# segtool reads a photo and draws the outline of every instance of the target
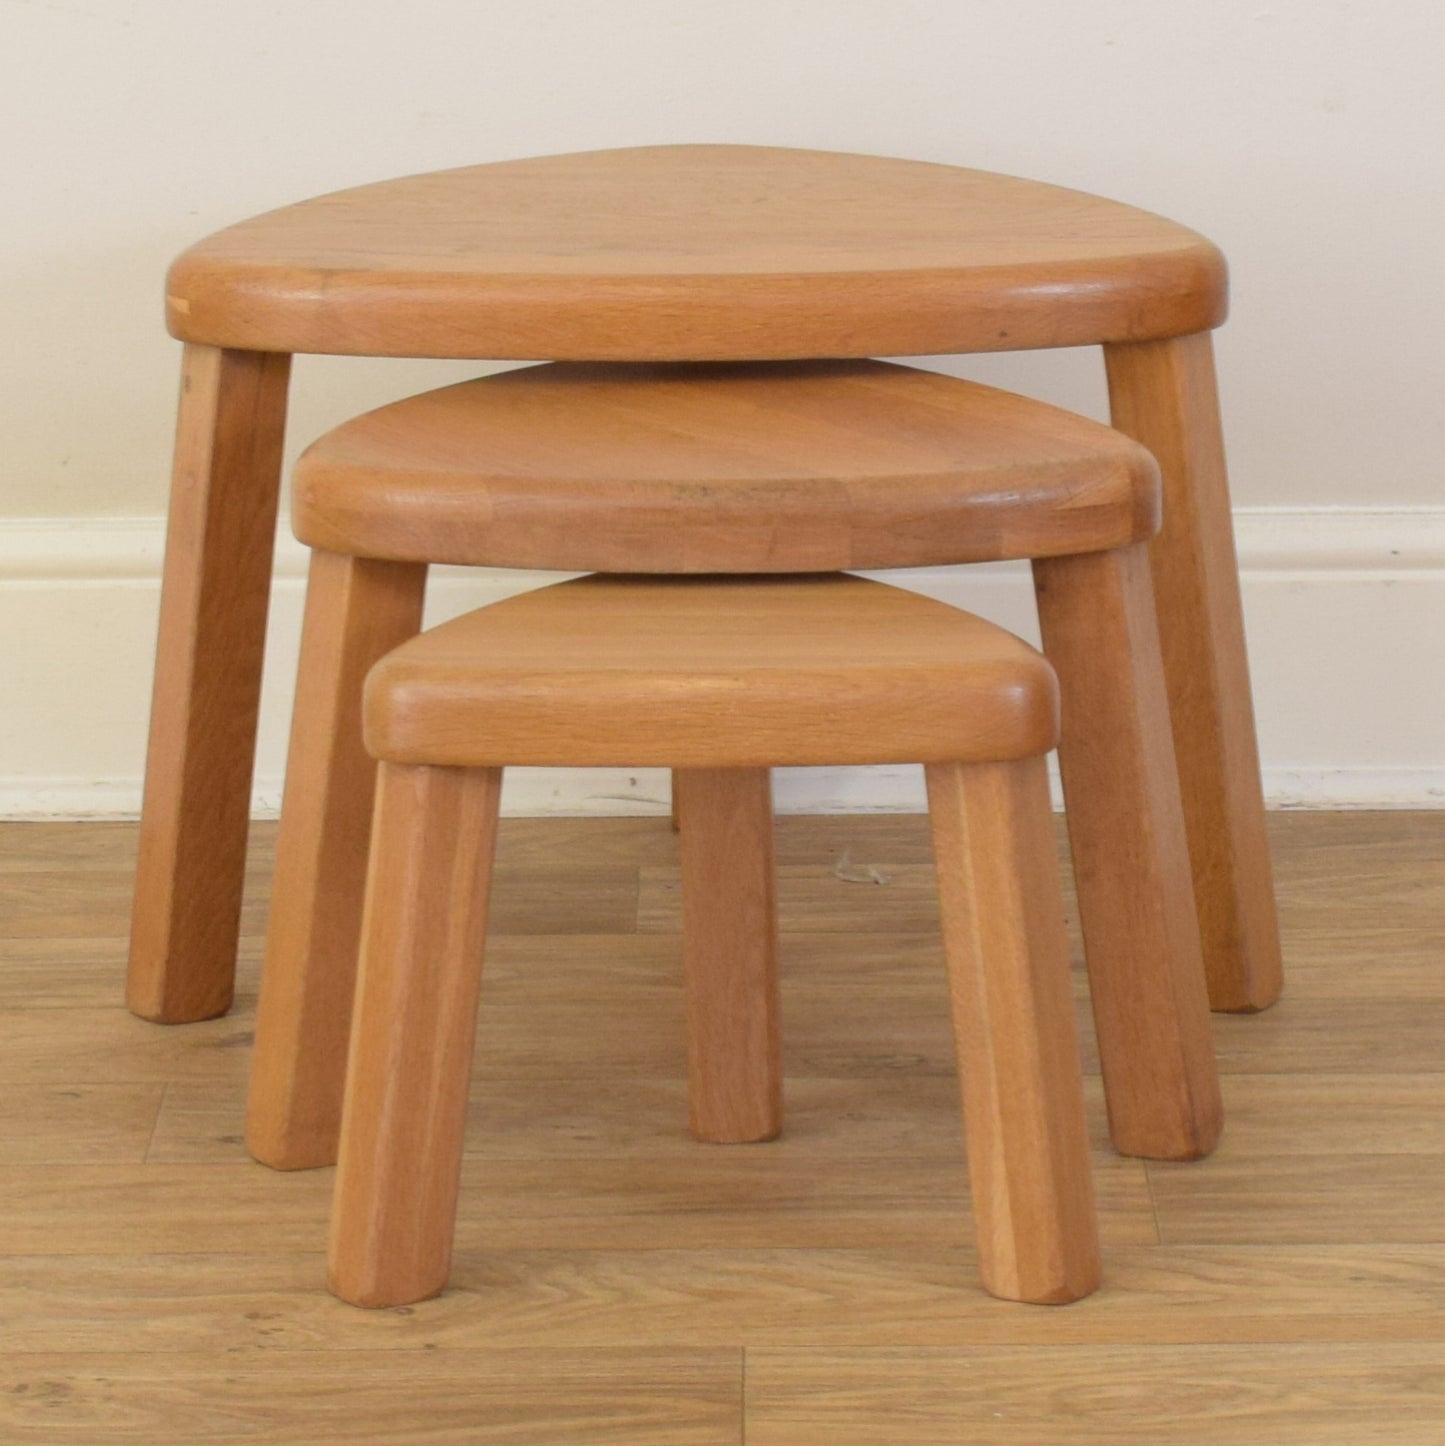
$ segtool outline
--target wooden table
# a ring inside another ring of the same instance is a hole
[[[167,279],[168,326],[186,344],[131,943],[128,1003],[142,1017],[174,1023],[223,1014],[231,999],[291,353],[504,359],[703,360],[909,355],[1103,345],[1114,424],[1154,451],[1165,478],[1165,526],[1153,549],[1155,588],[1191,857],[1214,1008],[1265,1008],[1280,991],[1280,960],[1210,335],[1226,314],[1226,272],[1221,254],[1197,233],[1125,205],[1033,182],[932,164],[839,154],[734,146],[678,146],[589,153],[465,168],[371,185],[290,206],[216,233],[181,255]]]

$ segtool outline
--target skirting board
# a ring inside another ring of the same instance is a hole
[[[1241,510],[1237,527],[1267,797],[1280,807],[1445,808],[1445,509]],[[163,522],[150,519],[14,519],[0,525],[0,817],[132,817],[138,809],[163,539]],[[260,815],[278,808],[305,572],[305,551],[287,537],[279,545],[255,795]],[[667,778],[656,770],[517,770],[509,776],[503,807],[515,814],[654,813],[667,808]],[[924,805],[919,769],[890,768],[781,770],[775,788],[780,809],[799,812],[917,811]],[[1013,565],[890,573],[889,580],[973,609],[1029,636],[1036,636],[1027,568]],[[557,576],[439,567],[430,588],[428,620],[435,621]]]

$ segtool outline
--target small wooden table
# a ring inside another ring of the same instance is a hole
[[[674,146],[587,153],[480,166],[395,180],[305,201],[217,232],[180,256],[167,279],[168,326],[186,344],[131,944],[128,1003],[142,1017],[175,1023],[223,1014],[231,999],[291,354],[644,361],[890,356],[1103,345],[1114,423],[1156,454],[1165,484],[1165,528],[1153,548],[1155,588],[1195,886],[1214,1008],[1258,1010],[1279,994],[1280,959],[1211,345],[1227,306],[1221,254],[1199,234],[1129,206],[1029,181],[940,165],[840,154],[735,146]]]

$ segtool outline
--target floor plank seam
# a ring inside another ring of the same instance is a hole
[[[171,1081],[165,1081],[162,1085],[161,1093],[146,1144],[139,1163],[143,1165],[151,1163],[150,1158],[164,1113],[166,1101],[171,1087]]]
[[[747,1438],[747,1347],[745,1343],[740,1350],[740,1379],[739,1396],[740,1446],[746,1446]]]
[[[1144,1182],[1154,1226],[1155,1240],[1153,1244],[1157,1247],[1164,1244],[1164,1238],[1152,1173],[1151,1162],[1146,1161],[1143,1172]]]

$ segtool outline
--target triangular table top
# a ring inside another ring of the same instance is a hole
[[[1159,526],[1159,469],[1146,449],[1099,423],[1037,401],[935,372],[866,359],[776,363],[555,364],[527,366],[413,396],[350,419],[312,443],[295,465],[292,528],[306,545],[345,555],[417,562],[615,573],[779,573],[920,567],[1103,551],[1149,539]]]
[[[173,334],[188,341],[249,350],[373,355],[580,360],[674,360],[901,355],[1079,345],[1184,334],[1217,326],[1227,305],[1224,262],[1210,242],[1184,227],[1128,206],[1046,184],[944,165],[847,154],[742,146],[688,145],[591,152],[483,165],[381,182],[301,202],[221,230],[180,255],[168,278],[168,321]]]

